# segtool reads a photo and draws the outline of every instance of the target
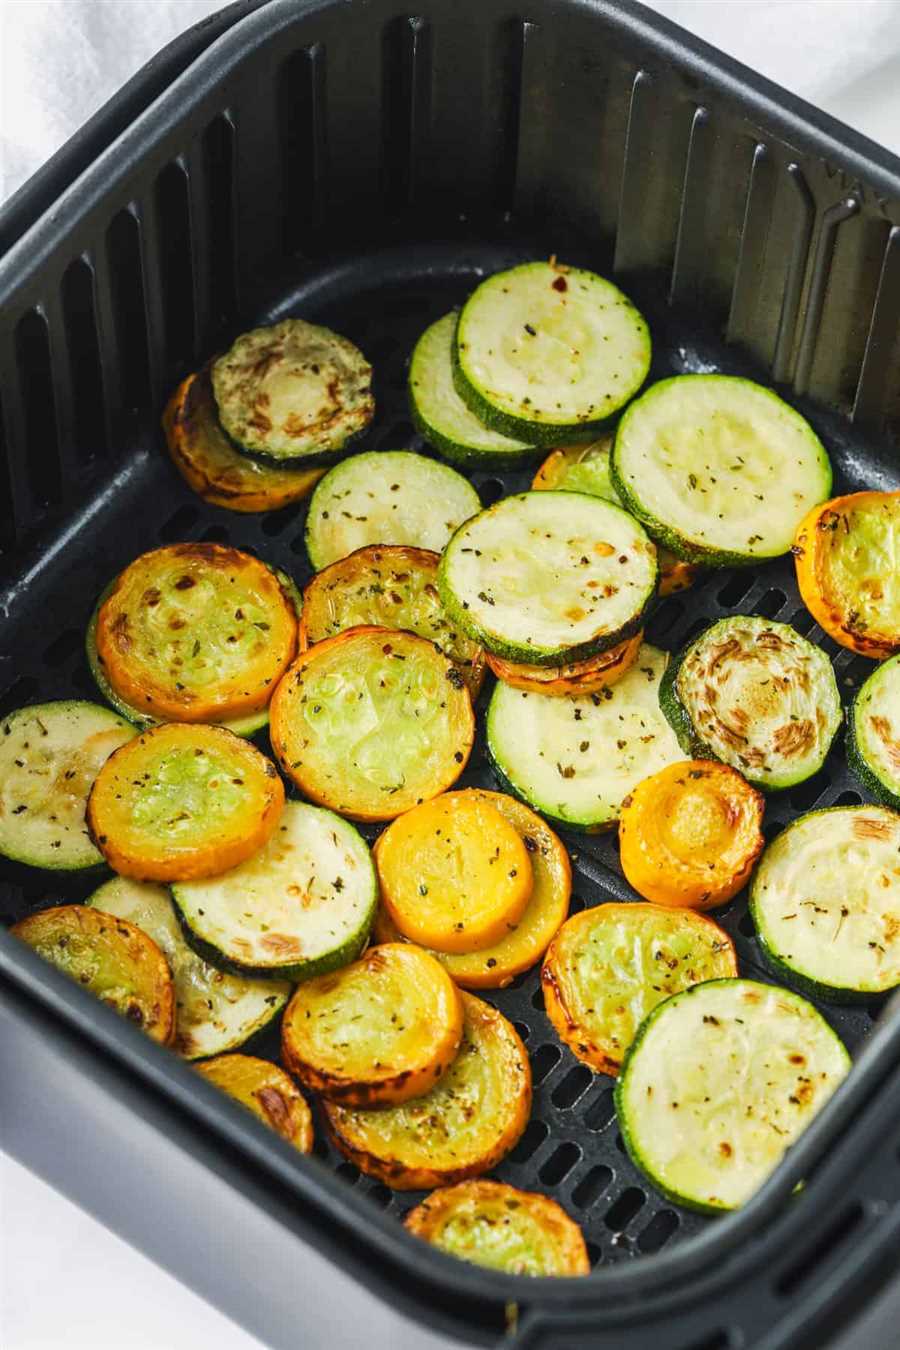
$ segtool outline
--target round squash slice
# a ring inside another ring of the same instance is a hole
[[[400,943],[371,947],[359,961],[298,986],[282,1021],[282,1055],[287,1068],[307,1087],[348,1106],[367,1107],[393,1105],[424,1094],[441,1078],[455,1058],[460,1044],[463,1022],[462,1003],[454,983],[436,960],[418,947]]]
[[[444,952],[469,952],[497,944],[523,916],[534,886],[530,856],[520,834],[485,797],[473,792],[447,793],[416,808],[393,822],[376,841],[374,852],[383,903],[403,936]]]
[[[765,799],[734,769],[718,762],[695,760],[670,765],[643,780],[623,803],[619,826],[620,858],[625,877],[643,898],[664,905],[707,909],[727,902],[743,887],[764,844],[761,828]]]
[[[153,940],[133,924],[83,905],[73,904],[42,910],[18,922],[9,930],[44,958],[160,1043],[169,1044],[175,1030],[175,1002],[172,976],[163,953]]]
[[[297,619],[293,601],[280,579],[263,563],[248,554],[216,543],[174,544],[142,555],[121,572],[98,610],[95,634],[98,661],[116,696],[132,707],[161,721],[221,722],[265,709],[275,685],[296,653]]]
[[[848,731],[846,748],[848,766],[870,794],[885,805],[900,810],[900,653],[875,668],[858,690],[848,717]]]
[[[276,1065],[266,1060],[241,1054],[226,1054],[204,1061],[196,1066],[197,1071],[210,1082],[246,1107],[262,1122],[302,1153],[310,1153],[314,1141],[312,1117],[308,1103],[287,1074]]]
[[[595,693],[616,683],[633,665],[643,640],[643,631],[608,651],[585,661],[556,667],[543,667],[514,663],[489,653],[484,654],[487,664],[498,679],[514,688],[555,697]]]
[[[361,1110],[326,1101],[324,1106],[331,1135],[338,1149],[362,1171],[399,1190],[417,1190],[455,1183],[481,1174],[496,1166],[517,1142],[529,1118],[531,1106],[531,1073],[527,1052],[512,1024],[498,1011],[471,994],[463,993],[464,1025],[461,1047],[451,1067],[430,1092],[407,1103],[376,1110]]]
[[[900,650],[900,587],[896,563],[900,540],[900,492],[863,491],[831,499],[810,511],[797,531],[794,549],[798,584],[803,601],[818,623],[836,642],[864,656],[881,660]]]
[[[571,891],[571,869],[568,854],[562,842],[542,819],[521,802],[505,794],[478,789],[465,789],[466,793],[485,798],[518,831],[530,855],[533,877],[532,893],[522,917],[494,946],[477,951],[455,954],[432,951],[457,984],[468,989],[504,988],[519,974],[531,968],[543,955],[549,943],[567,916]],[[382,904],[376,916],[374,935],[377,942],[396,942],[404,939]]]
[[[655,905],[635,903],[605,903],[568,918],[550,945],[541,975],[547,1014],[561,1039],[577,1057],[597,1071],[615,1076],[643,1018],[662,1000],[702,981],[738,975],[737,961],[732,940],[716,923],[692,910],[663,908]]]
[[[521,1191],[509,1185],[488,1180],[476,1180],[437,1190],[407,1215],[404,1221],[408,1231],[455,1257],[510,1274],[532,1276],[578,1276],[590,1273],[589,1257],[581,1230],[557,1202],[542,1194]]]
[[[216,876],[259,851],[276,829],[284,803],[284,787],[273,765],[255,747],[222,727],[170,724],[145,731],[106,761],[91,790],[86,817],[91,837],[110,865],[119,873],[139,880],[170,881]]]
[[[474,737],[474,718],[470,696],[458,668],[429,642],[413,634],[374,627],[358,627],[315,645],[300,656],[276,689],[270,708],[272,746],[283,768],[307,798],[359,821],[389,820],[451,786],[468,761]]]
[[[187,377],[175,392],[164,414],[163,427],[171,459],[190,487],[204,500],[213,505],[241,513],[276,511],[305,499],[324,472],[323,468],[280,468],[250,457],[238,451],[222,429],[213,396],[208,368]]]
[[[440,555],[429,550],[397,545],[368,545],[325,568],[315,576],[304,591],[298,638],[300,651],[355,626],[371,626],[407,630],[430,640],[457,665],[475,700],[484,679],[484,653],[445,614],[439,598],[436,581]]]

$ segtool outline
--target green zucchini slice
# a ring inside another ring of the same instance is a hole
[[[552,261],[528,263],[494,275],[478,285],[460,312],[453,351],[455,385],[461,397],[483,423],[503,434],[539,446],[551,446],[579,439],[590,439],[631,399],[645,380],[650,364],[651,342],[646,321],[618,287],[590,271],[559,266]]]
[[[612,827],[618,819],[623,800],[642,779],[683,757],[675,736],[659,708],[658,690],[668,655],[644,643],[632,668],[613,686],[593,694],[557,698],[524,692],[497,682],[487,713],[487,748],[495,768],[509,789],[546,817],[572,829],[594,832]]]
[[[641,629],[645,614],[656,593],[658,573],[656,550],[639,523],[620,508],[597,497],[571,492],[532,491],[503,499],[459,527],[443,554],[439,575],[439,591],[448,614],[474,640],[498,656],[523,664],[554,666],[585,660],[617,645]]]
[[[278,465],[292,464],[303,467],[335,457],[371,423],[375,406],[371,390],[372,368],[354,343],[326,328],[297,319],[286,319],[272,326],[255,329],[238,337],[228,352],[212,363],[211,380],[221,425],[238,449]]]
[[[108,709],[86,701],[69,700],[35,705],[12,712],[0,721],[0,853],[11,860],[54,871],[75,871],[103,866],[103,858],[90,839],[85,820],[86,803],[96,775],[109,756],[137,733],[132,725]]]
[[[895,988],[900,982],[900,814],[878,806],[831,808],[812,812],[795,820],[765,849],[751,885],[750,906],[761,948],[773,970],[815,997],[844,1002],[863,1000]]]
[[[846,1076],[851,1060],[842,1042],[816,1009],[793,991],[745,979],[722,979],[699,984],[664,1001],[645,1018],[628,1053],[614,1093],[622,1136],[633,1162],[668,1200],[708,1214],[737,1208],[751,1198]]]
[[[172,895],[189,944],[214,964],[234,973],[299,981],[338,968],[355,959],[366,946],[378,899],[375,872],[367,844],[352,825],[325,809],[293,801],[286,803],[276,834],[257,854],[225,874],[208,880],[173,884]]]
[[[409,370],[408,391],[412,419],[420,435],[440,454],[450,461],[466,466],[495,467],[501,469],[517,465],[536,454],[534,446],[506,436],[481,422],[459,395],[453,382],[452,353],[458,314],[451,312],[432,324],[419,339],[413,351]]]
[[[900,653],[877,667],[859,689],[848,717],[847,758],[849,767],[868,792],[879,801],[900,811]]]
[[[832,467],[823,445],[807,421],[769,389],[742,378],[720,375],[686,375],[664,380],[652,386],[628,408],[617,428],[612,461],[613,482],[625,505],[661,543],[686,561],[716,566],[747,565],[789,552],[797,527],[811,508],[831,495]]]
[[[174,983],[176,1027],[173,1048],[188,1061],[203,1058],[240,1047],[271,1021],[285,1007],[291,986],[270,980],[250,980],[226,973],[205,961],[186,942],[174,910],[169,890],[163,886],[116,877],[102,885],[85,903],[92,908],[133,924],[155,942],[168,962]]]
[[[404,451],[381,451],[356,455],[333,468],[318,484],[311,499],[305,533],[306,546],[313,568],[319,570],[369,544],[411,545],[440,552],[459,525],[480,510],[480,499],[471,484],[453,469],[416,453]]]
[[[835,675],[827,655],[787,625],[758,617],[737,615],[723,619],[707,627],[674,658],[662,682],[659,701],[688,757],[718,759],[739,770],[751,784],[766,790],[782,790],[808,779],[821,768],[843,718]]]

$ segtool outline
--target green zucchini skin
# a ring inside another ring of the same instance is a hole
[[[475,416],[488,428],[512,439],[524,441],[531,445],[534,454],[554,448],[563,442],[567,444],[583,444],[596,439],[599,434],[613,425],[618,414],[577,426],[539,428],[537,424],[506,414],[492,406],[466,378],[460,366],[458,350],[455,342],[452,353],[452,378],[457,393]]]
[[[369,928],[363,929],[327,954],[315,959],[282,965],[276,969],[252,964],[243,964],[230,957],[219,948],[199,937],[193,930],[183,914],[173,893],[173,906],[185,940],[194,952],[208,963],[230,974],[245,978],[264,979],[280,982],[298,983],[339,969],[357,959],[367,947],[369,939]]]
[[[854,698],[847,717],[845,745],[848,767],[864,789],[879,803],[900,811],[900,774],[894,776],[878,766],[874,759],[867,752],[859,723],[864,715],[865,705],[877,691],[878,685],[887,680],[896,680],[900,692],[900,654],[878,665],[860,687]]]
[[[690,645],[690,643],[672,655],[660,682],[659,691],[659,700],[661,709],[673,731],[680,747],[688,759],[699,759],[708,758],[711,752],[696,733],[691,719],[678,694],[677,676]]]

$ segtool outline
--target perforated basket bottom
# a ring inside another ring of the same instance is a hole
[[[2,666],[8,687],[0,705],[0,715],[24,703],[67,696],[97,697],[83,655],[83,632],[95,598],[111,576],[141,551],[169,541],[196,539],[229,542],[285,569],[303,586],[311,574],[303,543],[305,507],[253,518],[206,506],[187,489],[168,462],[157,427],[138,427],[134,446],[152,448],[119,477],[118,495],[101,511],[102,535],[89,523],[49,560],[49,598],[8,636],[6,651],[17,655]],[[616,1123],[610,1078],[594,1074],[560,1044],[545,1015],[537,967],[506,989],[485,995],[514,1022],[529,1050],[535,1087],[532,1117],[520,1141],[494,1175],[515,1185],[552,1194],[583,1227],[595,1265],[651,1254],[711,1221],[666,1203],[646,1184],[627,1158]],[[422,448],[408,419],[405,388],[406,361],[423,327],[462,299],[480,275],[528,256],[508,247],[446,246],[386,252],[321,272],[256,320],[267,321],[293,312],[327,323],[355,340],[375,366],[378,415],[365,448]],[[789,622],[832,655],[843,696],[849,697],[872,666],[825,639],[800,601],[788,558],[755,570],[713,572],[694,589],[660,603],[648,627],[648,640],[672,651],[708,622],[727,614],[752,613]],[[699,335],[697,329],[658,303],[652,291],[635,295],[649,316],[655,341],[653,378],[700,369],[754,374],[730,351]],[[635,899],[619,868],[616,836],[565,835],[574,870],[573,912],[607,899]],[[765,833],[769,840],[795,816],[816,806],[858,803],[863,796],[848,776],[841,739],[817,777],[768,803]],[[885,458],[853,441],[845,422],[811,411],[835,461],[838,485],[900,487],[900,473]],[[7,923],[39,906],[86,893],[36,872],[25,880],[0,878],[0,912]],[[396,1193],[362,1176],[331,1148],[319,1118],[316,1155],[375,1204],[400,1216],[422,1198],[416,1193]],[[743,974],[767,980],[743,894],[714,916],[734,938]],[[853,1052],[868,1032],[879,1008],[821,1008]],[[528,471],[498,477],[482,472],[472,475],[485,503],[529,485]],[[496,787],[480,738],[461,783]],[[253,1046],[254,1052],[277,1057],[277,1035],[271,1031]],[[132,509],[137,490],[141,509]]]

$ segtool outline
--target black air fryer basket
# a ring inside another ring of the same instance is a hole
[[[812,420],[832,453],[839,488],[900,488],[900,161],[634,4],[587,0],[420,0],[412,15],[392,0],[274,0],[233,6],[166,49],[0,215],[0,616],[0,712],[48,697],[95,696],[83,655],[83,632],[98,591],[137,552],[180,538],[230,541],[307,580],[302,510],[241,517],[204,504],[187,490],[161,450],[160,409],[176,381],[242,329],[292,313],[331,324],[358,343],[375,366],[378,413],[368,448],[419,447],[405,405],[405,363],[416,335],[491,269],[551,253],[617,278],[648,316],[655,339],[654,376],[712,368],[772,382]],[[345,1164],[320,1135],[315,1156],[302,1158],[178,1062],[0,930],[0,1061],[4,1147],[275,1346],[302,1344],[309,1263],[332,1261],[360,1315],[334,1344],[362,1344],[373,1292],[425,1327],[472,1343],[558,1350],[722,1350],[821,1347],[864,1308],[894,1269],[900,1226],[900,1024],[879,1005],[822,1009],[858,1060],[850,1078],[759,1195],[739,1213],[713,1221],[675,1208],[651,1190],[627,1160],[616,1126],[610,1082],[577,1062],[549,1028],[536,969],[490,997],[517,1025],[529,1049],[536,1087],[532,1121],[497,1176],[554,1195],[584,1227],[596,1269],[585,1281],[522,1280],[453,1261],[409,1237],[397,1220],[420,1196],[393,1193]],[[721,572],[658,607],[648,636],[669,650],[721,614],[751,612],[791,622],[829,651],[846,695],[872,666],[824,638],[800,603],[789,560],[751,571]],[[613,836],[571,836],[577,909],[605,897],[629,899]],[[820,775],[769,803],[769,832],[813,806],[861,801],[838,747]],[[5,922],[78,891],[2,872],[0,907]],[[720,913],[747,975],[765,976],[743,896]],[[528,480],[479,474],[474,479],[486,503]],[[479,748],[463,782],[492,782]]]

